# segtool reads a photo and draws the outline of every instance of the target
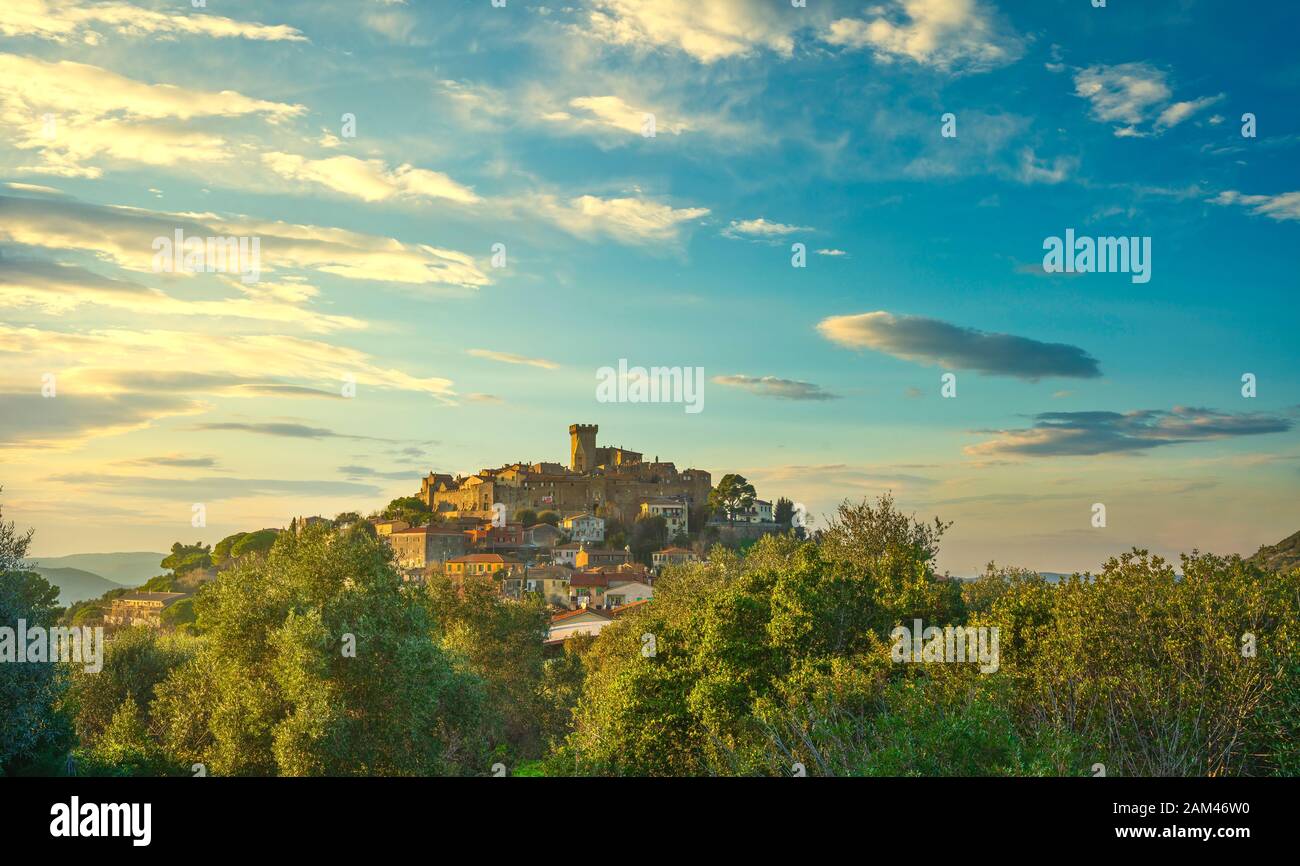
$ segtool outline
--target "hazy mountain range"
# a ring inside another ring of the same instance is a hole
[[[60,590],[59,603],[65,606],[77,601],[99,597],[109,590],[142,585],[151,578],[166,571],[159,564],[168,554],[151,552],[122,552],[118,553],[92,553],[50,557],[32,557],[27,560],[31,568]]]

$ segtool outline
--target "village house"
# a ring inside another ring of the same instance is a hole
[[[615,566],[630,562],[631,558],[630,552],[625,549],[587,549],[584,545],[576,554],[574,558],[574,564],[576,568],[585,570],[592,567],[605,566]]]
[[[605,539],[605,519],[586,513],[582,513],[565,518],[561,523],[573,542],[603,543]]]
[[[545,644],[560,644],[569,637],[579,634],[597,635],[607,625],[615,619],[611,613],[595,609],[580,609],[553,615]]]
[[[700,557],[691,550],[673,546],[652,552],[651,556],[653,569],[656,575],[661,574],[663,569],[668,566],[700,561]]]
[[[410,528],[410,524],[405,521],[398,519],[390,519],[386,520],[373,520],[371,522],[375,529],[377,537],[386,538],[396,531],[400,531]]]
[[[505,577],[523,566],[518,560],[495,553],[474,553],[448,559],[445,564],[445,574],[454,579],[462,579],[467,576],[496,576]]]
[[[516,522],[511,522],[501,526],[495,526],[490,523],[481,523],[476,527],[465,532],[470,541],[472,546],[486,550],[503,549],[511,550],[521,547],[525,544],[525,536],[523,524]]]
[[[161,618],[163,611],[179,600],[186,597],[187,593],[165,592],[130,592],[113,599],[109,613],[105,615],[104,622],[111,625],[160,627],[162,623]]]
[[[609,610],[603,610],[592,608],[583,608],[554,615],[544,645],[553,649],[561,646],[567,638],[580,634],[598,635],[607,625],[648,602],[640,601]]]
[[[552,549],[564,536],[564,532],[557,527],[544,523],[540,523],[526,528],[524,532],[524,539],[525,543],[534,547],[545,549]]]
[[[680,500],[669,498],[657,498],[646,500],[640,504],[640,517],[664,517],[668,539],[674,539],[679,534],[688,534],[688,505]]]
[[[569,605],[573,607],[589,607],[610,608],[653,597],[652,578],[642,566],[627,565],[590,569],[574,573],[569,580]]]
[[[749,508],[737,512],[734,519],[739,522],[758,523],[771,523],[774,519],[773,505],[770,501],[755,499]]]
[[[467,537],[461,531],[432,524],[426,526],[398,529],[387,536],[387,540],[394,552],[396,562],[402,569],[425,569],[466,553],[469,546]]]
[[[552,550],[552,563],[558,566],[576,567],[576,556],[583,545],[577,542],[571,542],[564,544],[555,546]]]
[[[572,572],[568,569],[556,566],[532,566],[525,568],[522,578],[524,591],[540,594],[547,603],[556,607],[569,608],[569,588]]]

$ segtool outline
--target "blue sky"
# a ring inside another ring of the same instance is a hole
[[[1300,221],[1295,12],[1280,4],[1108,2],[982,3],[952,0],[714,2],[601,0],[569,7],[465,2],[90,3],[7,0],[0,24],[0,280],[0,475],[7,515],[35,528],[38,554],[165,547],[174,541],[286,523],[293,514],[367,510],[417,488],[419,474],[566,457],[569,422],[600,423],[602,440],[712,471],[746,473],[766,499],[785,494],[821,516],[841,500],[892,491],[905,507],[953,521],[941,565],[966,575],[990,560],[1054,570],[1092,569],[1128,546],[1248,553],[1299,529],[1295,240]],[[150,240],[179,226],[189,233],[261,237],[263,277],[253,286],[227,274],[154,273]],[[705,368],[705,408],[595,402],[595,371],[618,361]],[[1126,274],[1044,274],[1043,240],[1066,232],[1151,238],[1151,281],[1135,285]],[[791,268],[791,243],[807,246],[807,268]],[[940,397],[942,373],[957,375],[957,397]],[[189,526],[196,502],[207,504],[207,528]],[[1107,505],[1107,527],[1090,525],[1095,502]],[[1257,397],[1241,396],[1245,372],[1257,376]],[[507,267],[491,266],[495,243],[506,244]],[[47,372],[59,383],[54,399],[39,393]],[[354,399],[339,397],[345,375],[358,382]],[[1256,136],[1242,136],[1244,113],[1255,115]],[[642,136],[644,114],[654,113],[656,136]],[[940,134],[950,111],[957,136]]]

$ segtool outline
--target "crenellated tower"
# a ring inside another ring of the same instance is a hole
[[[572,424],[569,428],[571,439],[571,457],[570,468],[575,472],[586,474],[592,471],[596,466],[596,438],[599,426],[595,424]]]

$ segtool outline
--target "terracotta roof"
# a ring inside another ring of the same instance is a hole
[[[551,622],[555,623],[587,613],[594,614],[606,619],[613,619],[613,614],[594,608],[580,608],[578,609],[558,614],[552,616]]]
[[[649,604],[652,599],[643,599],[613,608],[610,612],[612,616],[617,617],[633,609],[643,605]]]
[[[448,562],[467,563],[487,563],[510,564],[519,564],[518,560],[491,553],[476,553],[455,557],[448,560]]]
[[[653,552],[656,554],[690,554],[694,552],[684,548],[674,546],[655,551]]]
[[[582,572],[570,576],[570,585],[576,587],[608,586],[608,576],[600,572]]]

